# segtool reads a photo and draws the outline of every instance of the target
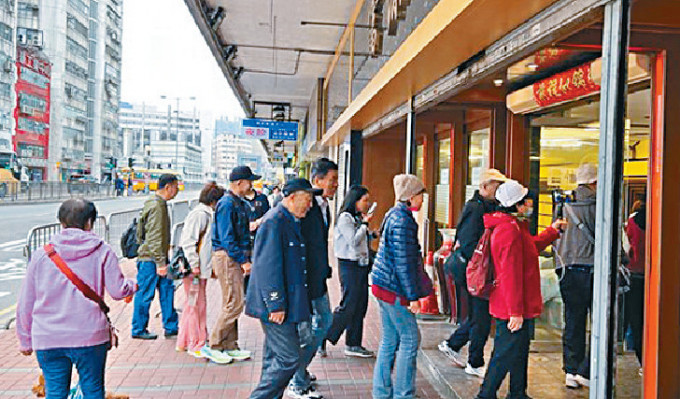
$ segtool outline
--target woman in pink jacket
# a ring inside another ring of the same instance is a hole
[[[106,316],[96,302],[89,299],[67,278],[43,249],[39,249],[31,256],[19,298],[16,316],[17,333],[21,353],[27,356],[35,352],[45,379],[47,399],[67,398],[70,388],[72,368],[74,364],[79,374],[80,387],[86,398],[105,399],[104,374],[107,352],[110,341],[110,329]],[[73,272],[99,296],[103,297],[105,289],[113,299],[120,300],[135,293],[136,285],[134,281],[124,278],[114,250],[91,230],[97,216],[97,210],[92,202],[81,199],[71,199],[64,202],[59,209],[58,216],[63,230],[50,241],[56,252]]]

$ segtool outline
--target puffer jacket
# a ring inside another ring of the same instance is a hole
[[[484,215],[485,228],[494,230],[491,236],[491,254],[496,276],[496,286],[490,294],[489,303],[489,313],[495,318],[506,320],[513,316],[521,316],[527,319],[531,319],[540,316],[543,306],[541,291],[540,269],[538,260],[539,252],[560,236],[559,232],[550,226],[537,236],[532,236],[529,231],[527,222],[520,221],[514,216],[500,212]]]
[[[593,243],[591,243],[583,231],[579,228],[572,215],[566,208],[563,215],[569,224],[562,236],[555,244],[555,248],[559,256],[557,262],[557,268],[571,265],[590,266],[594,265],[594,258],[595,248]],[[585,230],[590,232],[594,238],[596,217],[596,193],[587,186],[581,185],[575,191],[576,201],[565,205],[585,226]]]
[[[432,290],[432,283],[424,272],[420,245],[418,241],[418,226],[412,214],[404,203],[399,203],[388,212],[383,223],[381,239],[371,275],[373,284],[396,295],[409,301],[414,301],[429,295]]]

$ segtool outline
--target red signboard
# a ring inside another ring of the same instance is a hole
[[[50,90],[51,64],[45,55],[37,49],[19,46],[17,50],[17,80],[16,87],[17,101],[14,114],[16,129],[16,134],[13,139],[14,150],[20,158],[24,158],[26,165],[45,165],[48,158],[49,142],[50,110]]]
[[[579,98],[589,94],[595,93],[600,90],[600,85],[594,81],[591,72],[592,63],[588,63],[557,74],[551,77],[533,84],[533,90],[534,98],[540,107],[544,107]]]

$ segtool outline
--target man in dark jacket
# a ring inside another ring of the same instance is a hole
[[[313,188],[323,190],[322,194],[314,197],[310,211],[302,221],[302,233],[305,239],[307,260],[307,279],[309,287],[309,296],[312,306],[312,333],[314,337],[313,343],[304,347],[301,354],[299,368],[292,381],[288,396],[294,398],[321,398],[322,396],[314,392],[312,382],[315,378],[306,370],[320,347],[332,322],[332,314],[328,296],[326,280],[331,277],[331,271],[328,255],[328,245],[329,227],[331,223],[331,212],[328,200],[335,195],[338,185],[338,165],[326,158],[320,158],[313,163],[312,170]]]
[[[230,183],[230,188],[223,198],[218,202],[215,212],[212,235],[213,254],[212,261],[213,270],[219,281],[222,292],[223,300],[222,308],[210,337],[210,349],[206,354],[220,357],[211,351],[225,352],[228,356],[237,360],[243,360],[250,357],[250,351],[241,351],[237,343],[238,337],[237,321],[244,308],[244,275],[250,274],[251,264],[251,243],[249,227],[249,208],[243,198],[252,186],[252,182],[262,177],[254,175],[248,166],[238,166],[232,170],[229,177]]]
[[[564,205],[564,217],[569,223],[563,235],[555,244],[557,256],[557,273],[561,276],[560,289],[564,305],[563,360],[563,367],[566,374],[565,383],[566,387],[573,389],[589,386],[590,357],[586,350],[586,327],[593,300],[593,274],[595,239],[597,169],[592,164],[583,164],[576,171],[577,188],[574,193],[575,202]]]
[[[251,239],[251,243],[254,244],[255,236],[263,217],[270,209],[270,205],[267,196],[251,187],[251,190],[245,195],[244,200],[249,206],[250,233]],[[248,289],[250,275],[249,274],[244,277],[244,289],[247,293],[247,287]]]
[[[466,373],[483,378],[485,373],[484,366],[484,347],[487,341],[490,331],[491,318],[489,314],[489,300],[469,295],[466,282],[466,268],[484,231],[484,214],[494,212],[497,206],[495,195],[497,188],[508,179],[496,169],[488,169],[482,176],[479,188],[465,206],[456,227],[456,244],[453,252],[447,261],[453,275],[459,300],[466,299],[468,306],[468,316],[448,339],[441,342],[438,347],[455,365],[465,368]],[[460,354],[460,349],[470,342],[468,359],[466,363]]]
[[[253,257],[253,262],[257,265],[253,270],[246,302],[246,314],[260,320],[265,334],[262,369],[260,382],[251,394],[250,399],[269,399],[282,397],[288,383],[297,370],[301,354],[298,327],[300,323],[310,321],[310,308],[306,278],[305,255],[305,245],[301,230],[300,219],[306,215],[312,204],[314,191],[310,183],[304,179],[292,179],[283,189],[285,196],[281,203],[265,216],[256,238]]]

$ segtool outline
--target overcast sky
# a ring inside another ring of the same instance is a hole
[[[124,0],[122,94],[121,100],[128,102],[144,102],[167,107],[167,103],[160,99],[161,94],[171,97],[197,97],[196,106],[200,113],[203,127],[213,128],[215,119],[222,116],[237,117],[242,116],[242,111],[228,84],[197,27],[183,0]],[[189,111],[194,108],[190,100],[182,100],[179,107],[183,111]],[[174,110],[175,104],[173,100],[172,105]]]

